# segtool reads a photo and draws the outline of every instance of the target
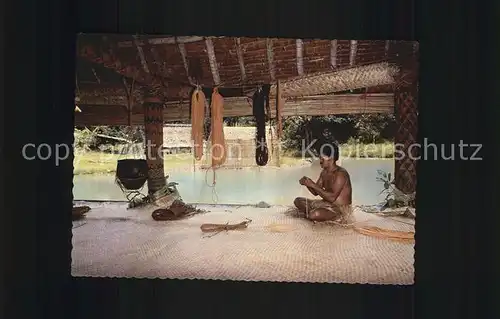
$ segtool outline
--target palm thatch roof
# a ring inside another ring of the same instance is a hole
[[[337,93],[391,93],[399,69],[392,63],[397,58],[414,55],[411,45],[401,46],[398,41],[372,40],[334,40],[274,38],[218,37],[187,36],[183,37],[83,34],[78,37],[77,80],[77,95],[81,100],[82,113],[77,114],[77,121],[85,111],[84,105],[132,105],[140,102],[144,89],[157,88],[169,103],[186,103],[195,84],[209,89],[216,86],[224,97],[249,97],[260,85],[271,84],[273,94],[278,80],[282,85],[284,98],[305,97]]]

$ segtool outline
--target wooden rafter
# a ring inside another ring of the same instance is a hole
[[[97,81],[97,83],[101,83],[100,79],[97,74],[94,68],[92,66],[91,71],[92,69],[93,74],[95,77]]]
[[[110,56],[109,52],[107,52],[101,48],[92,45],[88,44],[80,47],[79,56],[89,61],[105,67],[112,70],[118,74],[132,79],[136,78],[136,81],[144,85],[150,85],[157,82],[161,82],[158,77],[144,71],[142,67],[138,68],[134,65],[126,65],[117,57]]]
[[[358,44],[357,40],[351,40],[350,43],[350,49],[349,62],[350,66],[354,66],[356,62],[356,57]]]
[[[271,38],[266,38],[267,59],[268,61],[269,70],[271,81],[275,81],[276,76],[275,71],[274,57],[273,46],[273,42]]]
[[[330,63],[332,68],[336,68],[337,66],[337,40],[332,40],[330,46]]]
[[[179,52],[180,52],[182,59],[185,71],[186,71],[186,75],[188,79],[189,83],[190,83],[193,85],[194,85],[194,81],[189,74],[189,66],[187,58],[187,54],[184,43],[178,43]]]
[[[236,38],[235,41],[236,51],[238,59],[239,67],[240,65],[241,78],[242,82],[245,82],[246,80],[246,72],[244,63],[243,52],[242,53],[240,38]]]
[[[143,101],[142,93],[146,87],[140,83],[128,80],[128,83],[133,82],[133,89],[130,89],[130,85],[128,85],[128,95],[127,90],[122,83],[118,85],[90,84],[81,86],[80,92],[81,104],[96,105],[121,105],[126,106],[128,102],[127,95],[133,98],[133,104],[141,104]],[[165,87],[164,90],[165,94],[173,100],[183,100],[188,99],[190,95],[191,87],[187,86],[185,87]]]
[[[220,79],[214,48],[213,43],[211,38],[206,38],[205,40],[207,51],[210,67],[212,74],[214,83],[216,86],[220,84]]]
[[[134,36],[134,43],[136,47],[138,54],[140,58],[142,67],[143,69],[146,73],[150,73],[150,71],[147,62],[145,58],[144,52],[142,48],[139,44],[137,36]]]
[[[183,43],[188,43],[200,41],[204,41],[204,37],[200,36],[181,36],[177,37],[173,36],[167,36],[169,37],[152,38],[147,40],[147,43],[153,45],[170,44]],[[135,45],[132,41],[123,41],[118,43],[118,47],[122,48],[131,47]],[[142,46],[146,44],[146,40],[139,40],[138,45]]]
[[[303,47],[303,43],[302,39],[296,39],[296,51],[297,67],[297,71],[299,76],[301,76],[304,74],[303,59],[303,52],[304,48]]]

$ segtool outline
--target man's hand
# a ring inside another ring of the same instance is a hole
[[[303,177],[299,180],[299,182],[300,184],[307,187],[313,187],[315,184],[315,182],[311,179],[305,176]]]

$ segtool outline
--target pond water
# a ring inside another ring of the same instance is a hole
[[[298,167],[282,168],[273,168],[223,169],[218,170],[216,174],[216,185],[215,190],[211,187],[213,174],[211,170],[207,172],[203,170],[195,171],[176,168],[171,170],[165,166],[166,173],[170,176],[169,181],[179,183],[178,189],[184,201],[191,203],[207,203],[242,204],[252,204],[262,201],[278,205],[290,205],[296,196],[311,196],[303,186],[299,185],[298,180],[304,175],[316,180],[320,172],[319,164]],[[350,173],[353,189],[353,203],[359,205],[367,205],[376,204],[382,201],[384,196],[379,194],[382,189],[382,184],[376,180],[378,170],[394,173],[394,159],[344,159],[341,164]],[[125,200],[125,197],[114,181],[114,175],[76,175],[73,180],[74,185],[73,192],[75,200]],[[143,194],[147,191],[147,186],[144,186]]]

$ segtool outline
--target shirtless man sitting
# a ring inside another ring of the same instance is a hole
[[[302,215],[308,219],[314,221],[337,221],[348,224],[350,215],[352,214],[352,190],[350,177],[347,171],[336,163],[339,157],[339,150],[337,145],[325,145],[320,156],[320,163],[322,171],[317,182],[305,176],[300,179],[299,183],[307,188],[312,195],[320,197],[322,199],[310,199],[299,197],[294,200],[294,204]]]

